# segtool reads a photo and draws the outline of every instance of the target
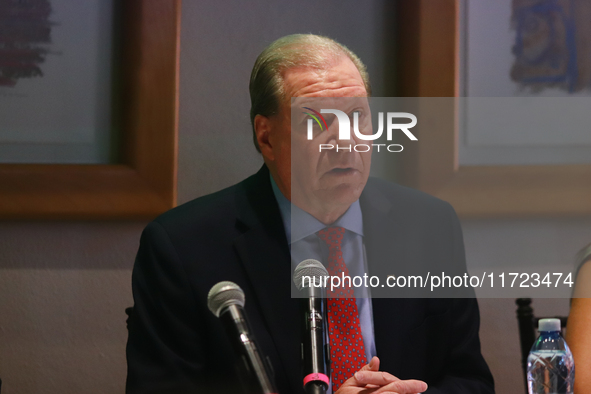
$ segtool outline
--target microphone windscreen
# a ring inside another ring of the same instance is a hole
[[[328,276],[328,273],[325,267],[318,260],[312,259],[308,259],[299,263],[297,267],[295,268],[293,276],[293,280],[296,286],[300,291],[304,288],[304,284],[302,280],[303,277],[309,277],[312,284],[312,281],[319,284],[322,283],[323,276]],[[307,279],[305,282],[308,283]]]
[[[219,317],[220,312],[225,308],[231,305],[238,305],[244,308],[245,298],[243,290],[235,283],[228,281],[222,281],[213,286],[209,292],[207,301],[209,310],[217,317]]]

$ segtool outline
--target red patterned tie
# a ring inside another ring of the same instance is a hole
[[[348,282],[345,286],[336,288],[331,292],[330,288],[327,289],[327,308],[329,335],[331,354],[331,377],[333,385],[333,394],[340,387],[343,382],[349,378],[366,363],[366,359],[356,301],[354,295],[354,289],[350,287]],[[348,276],[349,272],[343,258],[341,245],[345,232],[344,227],[330,227],[318,232],[318,236],[327,243],[329,248],[328,271],[330,276],[337,276],[342,279],[342,275]]]

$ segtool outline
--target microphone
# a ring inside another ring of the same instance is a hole
[[[245,298],[243,290],[235,283],[228,281],[222,281],[213,286],[209,292],[207,301],[209,310],[220,319],[236,353],[242,361],[242,371],[245,385],[249,394],[276,394],[277,392],[270,378],[268,367],[263,361],[260,355],[253,335],[248,324],[244,310]]]
[[[304,336],[302,345],[303,371],[303,385],[307,394],[324,394],[329,386],[330,380],[329,376],[330,354],[327,343],[325,343],[325,312],[324,289],[322,285],[324,277],[329,275],[326,269],[318,260],[308,259],[299,263],[293,274],[293,281],[300,292],[304,291],[307,297],[302,302],[304,318]]]

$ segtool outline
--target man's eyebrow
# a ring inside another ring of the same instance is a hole
[[[307,100],[299,101],[292,103],[291,107],[296,113],[300,110],[304,111],[303,107],[308,107],[318,109],[322,109],[331,108],[340,109],[345,112],[349,111],[356,108],[368,106],[367,101],[358,99],[368,98],[365,96],[360,96],[358,97],[346,98],[350,99],[341,103],[337,102],[332,104],[330,104],[327,108],[326,103],[315,100]]]
[[[293,98],[295,99],[292,103],[292,105],[296,105],[299,107],[305,107],[318,106],[320,100],[316,99],[311,99]]]

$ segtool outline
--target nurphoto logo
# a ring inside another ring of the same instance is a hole
[[[351,124],[350,115],[341,110],[333,109],[321,109],[317,111],[309,107],[302,107],[306,111],[303,113],[311,117],[307,121],[307,140],[314,140],[314,123],[323,131],[328,130],[328,125],[322,114],[333,114],[338,122],[338,140],[351,140]],[[417,119],[415,115],[407,112],[386,112],[386,133],[387,141],[392,141],[394,130],[400,130],[412,141],[418,141],[417,137],[409,130],[417,125]],[[399,144],[357,144],[344,146],[331,144],[319,144],[319,151],[336,149],[337,152],[342,151],[368,152],[374,147],[379,152],[381,147],[385,147],[388,152],[402,152],[403,146]],[[378,130],[374,133],[370,134],[360,131],[359,126],[360,111],[352,111],[353,119],[353,131],[357,139],[365,141],[373,141],[381,137],[384,131],[384,112],[378,112]],[[394,123],[400,119],[407,119],[411,122],[403,123]]]

